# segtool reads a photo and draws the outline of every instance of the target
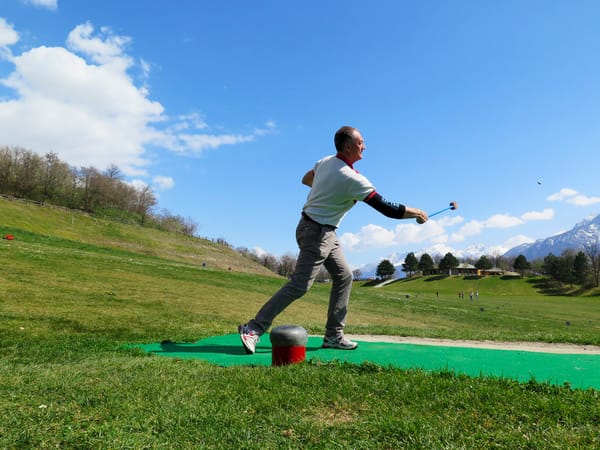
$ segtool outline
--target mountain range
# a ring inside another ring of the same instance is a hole
[[[564,250],[571,249],[577,251],[582,250],[591,243],[600,242],[600,215],[591,219],[583,221],[577,224],[569,231],[543,239],[540,239],[532,243],[522,244],[507,251],[503,256],[508,257],[515,257],[522,254],[529,260],[541,259],[551,253],[559,257]]]

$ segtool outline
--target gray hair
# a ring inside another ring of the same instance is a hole
[[[354,142],[355,138],[354,132],[356,131],[356,128],[349,126],[343,126],[335,132],[334,142],[337,152],[342,152],[346,144]]]

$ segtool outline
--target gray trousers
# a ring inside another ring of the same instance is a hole
[[[295,270],[289,282],[273,295],[261,308],[254,319],[249,322],[249,326],[260,334],[267,331],[275,318],[279,314],[294,301],[303,296],[310,289],[320,269],[324,264],[332,279],[332,288],[330,294],[325,334],[328,337],[342,336],[345,323],[348,303],[352,287],[353,275],[342,251],[340,243],[332,226],[320,225],[303,217],[298,224],[296,231],[296,239],[300,250]]]

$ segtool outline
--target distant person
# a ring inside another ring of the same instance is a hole
[[[357,201],[363,201],[387,217],[398,219],[415,218],[420,225],[428,221],[428,215],[422,210],[387,201],[379,194],[369,180],[354,169],[353,164],[360,160],[366,147],[362,135],[356,128],[345,126],[336,131],[334,142],[337,153],[320,159],[302,178],[302,183],[311,188],[302,210],[300,221],[296,229],[296,240],[300,249],[295,270],[289,281],[266,302],[251,321],[237,328],[246,353],[253,354],[261,335],[267,331],[276,317],[295,300],[303,296],[311,287],[322,265],[330,272],[332,282],[323,344],[325,348],[352,350],[358,345],[343,335],[353,278],[351,269],[346,261],[335,231],[345,215]]]

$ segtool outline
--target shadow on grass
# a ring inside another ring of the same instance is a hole
[[[559,282],[548,277],[543,278],[540,277],[536,278],[532,278],[525,280],[542,294],[550,296],[582,297],[586,296],[589,297],[596,297],[600,296],[600,291],[589,284],[585,285],[579,285],[575,284],[571,285],[562,284]]]
[[[372,287],[377,285],[383,282],[385,280],[381,280],[378,279],[374,280],[370,280],[365,282],[360,286],[363,287]]]
[[[237,346],[227,345],[214,345],[209,344],[205,345],[196,345],[188,343],[180,343],[168,341],[168,342],[163,341],[160,345],[160,350],[149,351],[152,353],[214,353],[234,355],[241,355],[246,354],[241,345]],[[262,352],[270,352],[270,348],[265,350],[257,347],[257,353]]]
[[[427,282],[440,281],[448,278],[449,276],[450,275],[442,274],[440,275],[436,275],[427,277],[424,281]]]
[[[163,341],[160,345],[160,350],[148,350],[149,353],[173,354],[180,353],[216,354],[237,355],[247,355],[241,345],[229,345],[209,344],[201,345],[186,343],[179,343],[171,341]],[[272,353],[272,346],[262,346],[259,344],[256,348],[256,353]],[[306,345],[306,352],[312,352],[323,349],[320,345],[315,346]]]
[[[399,278],[397,279],[396,279],[388,283],[387,285],[391,285],[399,282],[404,282],[408,280],[410,280],[411,279],[403,278]]]
[[[539,293],[550,296],[566,296],[571,295],[570,290],[566,286],[562,286],[554,280],[547,278],[535,278],[533,279],[528,279],[527,283],[531,284]]]

